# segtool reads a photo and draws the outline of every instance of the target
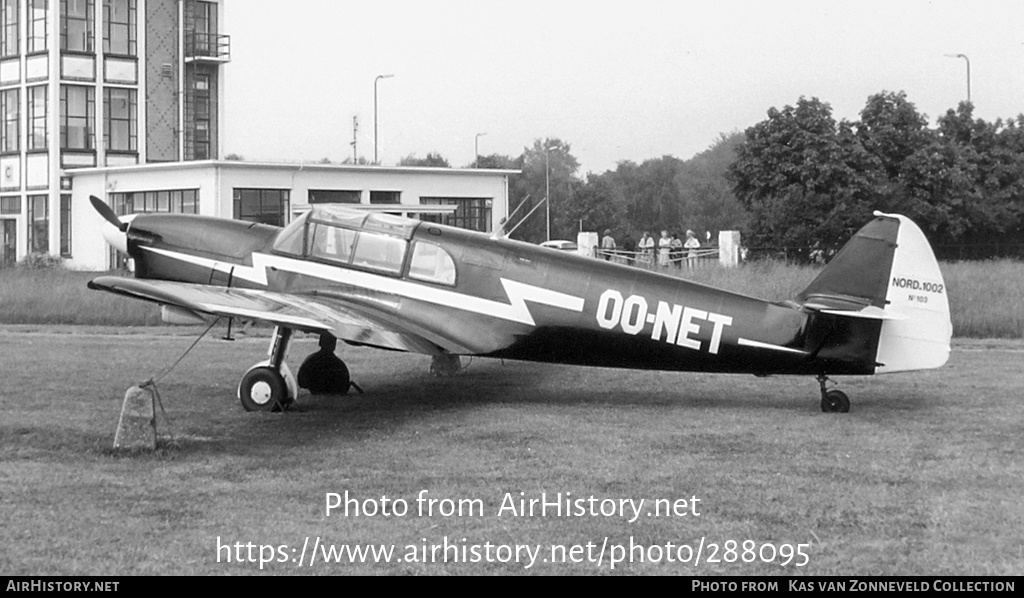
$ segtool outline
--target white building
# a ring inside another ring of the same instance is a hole
[[[284,224],[304,205],[319,202],[360,203],[371,209],[399,205],[422,217],[490,231],[507,212],[507,178],[510,171],[257,164],[223,161],[224,67],[230,60],[230,37],[222,32],[225,0],[0,0],[0,266],[11,264],[32,252],[59,255],[74,269],[104,269],[113,263],[94,231],[98,220],[88,203],[89,194],[106,199],[118,212],[159,211],[195,213]]]
[[[113,265],[112,258],[97,230],[102,221],[89,204],[90,195],[106,199],[118,214],[141,212],[190,213],[283,225],[316,203],[344,203],[485,232],[498,230],[508,211],[508,177],[519,171],[501,170],[359,166],[310,164],[275,164],[232,161],[204,161],[124,167],[85,168],[68,171],[65,184],[70,186],[71,208],[68,217],[73,232],[67,240],[67,266],[77,269],[102,270]]]
[[[223,109],[222,65],[230,60],[230,38],[220,32],[224,0],[0,0],[0,181],[0,264],[8,264],[34,251],[70,257],[75,230],[71,215],[75,210],[65,174],[75,168],[128,165],[217,158],[221,153]]]

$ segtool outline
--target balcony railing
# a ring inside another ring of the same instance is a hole
[[[199,61],[226,62],[230,61],[230,36],[225,34],[192,32],[186,36],[185,45],[185,61]]]

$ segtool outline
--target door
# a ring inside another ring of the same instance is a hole
[[[10,219],[0,220],[0,228],[2,228],[2,238],[0,238],[0,266],[10,266],[15,264],[17,258],[16,249],[17,245],[16,232],[16,221]]]

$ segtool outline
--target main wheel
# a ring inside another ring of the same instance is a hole
[[[847,413],[850,409],[850,401],[846,394],[838,390],[833,390],[827,392],[822,399],[821,404],[822,411],[828,413]]]
[[[238,396],[243,408],[247,411],[281,411],[290,401],[286,383],[283,376],[275,369],[268,367],[257,367],[248,371],[243,377],[239,385]]]
[[[297,379],[299,387],[307,389],[314,395],[337,394],[346,394],[351,386],[351,379],[349,371],[345,363],[332,352],[320,351],[306,358],[300,367]]]

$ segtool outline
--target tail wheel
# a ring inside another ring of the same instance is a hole
[[[828,413],[848,413],[850,410],[850,402],[848,397],[844,392],[837,390],[831,390],[824,394],[821,403],[822,411]]]
[[[281,411],[290,403],[287,385],[283,376],[275,369],[268,367],[256,367],[247,372],[240,382],[238,393],[241,404],[246,411]]]

